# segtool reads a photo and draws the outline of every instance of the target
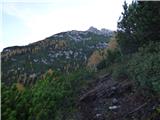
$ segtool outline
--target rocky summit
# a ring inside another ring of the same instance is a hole
[[[86,31],[92,32],[96,34],[108,36],[112,35],[114,33],[112,31],[107,29],[103,28],[100,30],[99,30],[96,28],[92,26]]]

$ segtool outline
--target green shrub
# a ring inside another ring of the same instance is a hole
[[[147,89],[151,91],[158,92],[160,92],[160,42],[155,42],[157,43],[152,42],[151,43],[140,48],[138,52],[131,55],[127,55],[123,56],[119,62],[115,62],[117,63],[111,65],[112,67],[112,76],[114,79],[127,78],[134,80],[137,86],[138,87]]]
[[[97,69],[100,70],[106,68],[106,60],[105,59],[103,60],[97,65]]]
[[[26,119],[26,116],[28,116],[28,108],[31,107],[30,105],[32,97],[27,94],[30,92],[24,91],[25,92],[20,92],[16,89],[16,85],[14,84],[13,83],[12,87],[5,86],[2,82],[1,89],[1,94],[2,98],[1,100],[2,108],[1,106],[2,110],[1,116],[2,114],[2,119],[7,120],[17,120]]]
[[[121,54],[119,50],[117,49],[113,50],[108,50],[107,53],[106,64],[108,67],[111,63],[112,64],[116,62],[119,62],[121,59]]]
[[[97,66],[97,69],[100,70],[113,65],[113,64],[118,62],[121,61],[121,55],[119,50],[117,49],[113,49],[115,50],[107,50],[107,54],[106,58],[101,61]]]
[[[18,91],[16,87],[16,85],[12,85],[12,87],[2,84],[2,119],[7,120],[44,120],[44,119],[48,120],[52,119],[56,120],[63,119],[63,118],[66,113],[69,114],[74,108],[75,103],[75,99],[78,94],[77,94],[80,89],[85,82],[84,82],[93,74],[84,69],[81,70],[68,74],[60,74],[54,71],[51,75],[51,73],[45,74],[47,75],[43,78],[45,79],[40,80],[33,86],[29,88],[25,88],[25,90],[23,91]]]
[[[150,43],[150,44],[144,47],[140,48],[138,53],[136,53],[131,57],[133,58],[129,61],[128,68],[128,72],[132,79],[136,81],[139,86],[146,88],[146,87],[151,90],[153,91],[160,92],[160,43]]]
[[[121,63],[116,64],[113,70],[112,71],[112,75],[113,79],[117,80],[120,79],[127,78],[128,76],[127,66],[121,62]]]

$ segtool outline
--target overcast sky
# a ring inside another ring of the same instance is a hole
[[[1,20],[1,30],[0,37],[1,35],[0,51],[5,47],[17,45],[26,45],[33,42],[40,40],[59,32],[71,30],[87,30],[91,25],[99,29],[104,28],[110,29],[115,31],[117,26],[117,21],[123,10],[122,6],[124,2],[124,0],[1,0],[0,6]],[[129,4],[133,0],[126,0]]]

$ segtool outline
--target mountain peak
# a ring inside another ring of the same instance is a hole
[[[98,29],[92,26],[86,31],[88,31],[92,32],[99,31]]]
[[[106,36],[114,34],[113,33],[113,31],[103,28],[100,30],[99,30],[96,28],[92,26],[86,31],[92,32],[99,35],[105,35]]]

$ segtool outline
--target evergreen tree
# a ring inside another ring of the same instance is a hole
[[[151,40],[156,42],[156,41],[160,40],[160,16],[160,2],[138,2],[134,1],[133,3],[128,6],[126,2],[123,4],[124,11],[122,14],[121,18],[118,23],[118,42],[120,46],[122,53],[125,54],[133,53],[137,51],[139,47],[143,46],[145,44],[149,44]]]
[[[134,52],[138,46],[137,45],[137,41],[138,40],[134,39],[135,27],[135,23],[134,25],[135,18],[134,18],[136,10],[135,12],[135,10],[137,6],[137,3],[136,2],[132,2],[132,3],[129,7],[125,1],[123,7],[124,11],[125,12],[123,12],[119,22],[118,23],[118,42],[120,46],[122,53],[126,54]]]

